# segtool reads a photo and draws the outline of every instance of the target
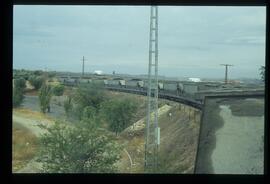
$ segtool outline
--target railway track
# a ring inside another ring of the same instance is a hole
[[[162,89],[161,91],[160,89],[158,96],[159,98],[177,102],[190,106],[199,110],[203,110],[203,104],[205,97],[218,97],[216,96],[223,97],[263,97],[264,95],[264,90],[262,89],[249,89],[241,90],[235,89],[219,91],[214,91],[196,92],[198,93],[192,95],[190,94],[185,93],[180,95],[180,94],[175,91],[171,91]],[[147,96],[147,92],[146,88],[142,87],[141,88],[135,87],[129,87],[126,85],[109,85],[107,84],[103,87],[108,90],[136,94],[140,95]],[[67,83],[63,85],[72,86],[77,86],[78,84],[71,82],[72,83]]]
[[[158,93],[159,98],[165,99],[177,102],[185,104],[200,110],[202,109],[203,105],[201,102],[193,100],[193,99],[185,97],[173,95],[172,94],[168,94],[160,92],[159,95]],[[129,93],[142,95],[147,96],[147,94],[146,90],[142,89],[140,90],[136,89],[122,88],[109,86],[105,86],[105,89],[113,91],[116,91]]]

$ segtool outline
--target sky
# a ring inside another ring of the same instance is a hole
[[[150,6],[95,6],[15,5],[13,20],[13,68],[20,69],[61,71],[82,72],[82,57],[85,56],[85,72],[91,72],[97,69],[109,74],[113,72],[127,74],[147,74],[148,68],[150,17]],[[229,78],[259,78],[259,67],[265,63],[266,7],[239,7],[175,6],[160,6],[158,18],[159,62],[159,75],[172,77],[224,78],[225,68],[219,64],[227,63],[235,66],[229,67]]]

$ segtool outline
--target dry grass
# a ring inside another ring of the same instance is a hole
[[[17,115],[21,117],[32,119],[39,120],[43,120],[43,121],[45,120],[50,123],[54,121],[53,118],[46,116],[47,115],[40,112],[34,111],[33,111],[29,109],[25,108],[14,108],[13,110],[13,114]]]
[[[34,157],[38,147],[37,139],[35,135],[30,132],[29,130],[15,122],[13,122],[12,137],[12,168],[13,172],[17,171],[26,165],[28,161],[29,161]]]
[[[200,113],[198,112],[194,114],[192,109],[187,107],[180,109],[178,103],[169,103],[172,107],[171,109],[160,114],[159,121],[159,125],[161,129],[161,143],[159,157],[160,169],[159,173],[193,173],[195,157],[197,145],[197,140],[199,127]],[[134,132],[130,133],[123,132],[120,134],[123,141],[120,143],[125,145],[125,148],[129,153],[135,165],[131,167],[127,155],[123,153],[122,156],[121,163],[119,167],[120,172],[125,173],[144,173],[144,129],[140,130],[135,129]],[[191,110],[191,114],[189,117],[189,110]],[[170,112],[173,116],[168,116]]]

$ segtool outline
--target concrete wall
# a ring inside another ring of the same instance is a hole
[[[215,98],[206,98],[202,120],[200,128],[200,132],[195,173],[218,174],[263,174],[264,162],[264,98],[239,98],[235,97],[225,98],[217,97]]]

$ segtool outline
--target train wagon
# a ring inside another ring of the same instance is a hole
[[[163,89],[164,93],[168,94],[172,94],[177,95],[177,83],[175,82],[169,82],[167,81],[162,84],[164,84],[164,88]]]
[[[140,79],[132,79],[128,81],[127,81],[126,85],[128,88],[135,89],[142,89],[144,86],[144,81],[143,81]]]
[[[65,79],[64,82],[65,85],[70,86],[76,86],[78,84],[78,80],[76,79]]]
[[[107,80],[107,85],[109,86],[113,86],[118,87],[119,85],[119,81],[117,80]]]
[[[183,88],[185,95],[185,96],[194,97],[195,94],[199,91],[198,88],[198,84],[194,83],[185,83],[184,86],[184,90]]]
[[[79,83],[86,84],[90,83],[91,81],[91,79],[81,79],[80,78]]]
[[[158,82],[158,90],[160,91],[164,89],[164,85],[163,82]],[[148,89],[148,81],[146,81],[148,80],[144,81],[144,84],[143,89],[146,90]]]
[[[126,88],[126,81],[122,79],[118,81],[120,82],[118,83],[120,87],[122,87]]]

